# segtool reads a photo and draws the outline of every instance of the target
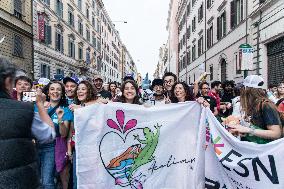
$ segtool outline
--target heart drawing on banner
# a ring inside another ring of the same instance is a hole
[[[125,113],[121,110],[116,110],[116,121],[108,118],[107,123],[108,127],[112,129],[112,131],[107,132],[102,138],[100,142],[99,149],[101,159],[104,166],[106,170],[115,180],[114,184],[123,187],[129,187],[129,186],[133,189],[143,189],[143,183],[146,179],[145,178],[146,176],[141,173],[137,173],[138,168],[149,163],[154,159],[153,155],[155,151],[158,144],[160,133],[160,129],[161,125],[155,125],[156,132],[153,132],[149,127],[141,128],[136,128],[137,124],[138,123],[136,119],[131,119],[126,122],[125,117]],[[115,148],[113,150],[117,151],[117,149],[123,149],[121,152],[113,157],[109,157],[112,153],[109,149],[110,145],[114,145]],[[115,144],[111,143],[111,141],[115,141]],[[141,134],[143,137],[139,138]]]

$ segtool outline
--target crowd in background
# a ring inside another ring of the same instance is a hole
[[[149,89],[142,89],[131,76],[125,77],[121,86],[114,82],[104,85],[103,78],[98,76],[91,80],[84,80],[74,77],[66,77],[61,80],[50,80],[44,77],[34,82],[26,76],[16,76],[16,68],[5,59],[0,59],[0,82],[1,86],[0,97],[1,112],[6,112],[0,116],[0,139],[17,138],[21,144],[18,148],[28,148],[27,152],[23,150],[16,151],[17,155],[9,151],[7,157],[0,154],[0,163],[8,166],[0,169],[7,171],[6,173],[0,171],[0,183],[3,182],[10,186],[17,183],[22,185],[26,184],[30,188],[36,188],[38,184],[35,177],[38,171],[40,184],[45,189],[53,189],[59,186],[65,189],[70,188],[76,188],[76,160],[74,116],[74,110],[97,103],[105,104],[115,102],[143,105],[147,107],[166,105],[172,103],[180,103],[188,101],[196,101],[204,107],[208,107],[225,128],[233,135],[241,140],[249,141],[263,144],[281,138],[283,134],[284,90],[284,81],[276,84],[270,84],[268,89],[264,89],[264,80],[260,76],[251,75],[244,79],[243,83],[237,84],[232,81],[214,81],[210,84],[206,82],[207,73],[202,74],[192,85],[179,81],[174,73],[168,72],[161,79],[157,78],[152,81]],[[27,135],[20,133],[14,133],[10,130],[18,127],[22,128],[28,124],[32,125],[30,132],[24,131]],[[34,101],[32,100],[25,100],[29,91],[36,91],[35,102],[22,102],[16,103],[16,101]],[[8,173],[10,167],[20,167],[25,167],[19,173],[15,169],[13,173]],[[1,177],[3,174],[16,174],[11,181],[5,177]],[[31,160],[24,157],[28,153],[32,154]],[[8,159],[20,158],[16,162]],[[27,172],[31,180],[27,183]],[[26,167],[29,163],[33,166]],[[13,145],[18,143],[10,143]]]

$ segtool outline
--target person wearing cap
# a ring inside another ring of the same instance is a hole
[[[245,114],[241,120],[241,124],[234,124],[228,125],[230,129],[231,133],[240,134],[241,136],[241,140],[253,142],[263,144],[280,138],[282,134],[281,121],[276,107],[274,103],[267,98],[266,91],[263,89],[264,79],[257,75],[251,75],[246,77],[243,83],[244,88],[241,91],[240,100],[242,111]]]
[[[74,99],[76,95],[76,91],[78,83],[79,83],[79,79],[75,77],[65,77],[63,80],[64,86],[65,84],[65,89],[68,106],[69,105],[74,103]]]
[[[26,76],[20,76],[15,79],[15,89],[16,89],[13,93],[13,99],[20,101],[21,101],[22,92],[26,91],[30,91],[32,87],[32,80]]]
[[[110,99],[111,101],[112,97],[111,93],[103,88],[103,80],[101,76],[96,76],[94,79],[94,85],[96,90],[98,94],[98,97],[104,101],[105,100],[109,101]]]
[[[155,93],[153,94],[155,105],[162,104],[166,104],[166,99],[164,95],[163,80],[161,79],[154,79],[152,82],[151,88],[150,89]]]

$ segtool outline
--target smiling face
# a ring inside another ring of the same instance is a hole
[[[284,83],[282,83],[277,87],[278,95],[280,96],[284,96]]]
[[[87,94],[88,90],[87,86],[83,83],[82,83],[80,84],[79,85],[77,91],[78,100],[81,102],[85,102],[87,98]]]
[[[71,99],[75,96],[76,90],[77,85],[73,82],[69,81],[65,84],[66,97],[67,96],[68,98],[72,98]]]
[[[129,82],[125,84],[125,88],[123,92],[124,98],[125,96],[126,101],[133,101],[137,94],[136,91],[135,87],[130,83]]]
[[[60,84],[58,83],[54,83],[50,85],[48,92],[48,96],[50,97],[50,101],[57,102],[59,102],[62,97],[62,88]]]
[[[163,95],[164,89],[163,91],[163,86],[161,85],[155,85],[153,88],[153,90],[157,96],[159,96]]]
[[[18,92],[19,94],[25,91],[29,91],[31,90],[31,86],[29,82],[24,80],[18,80],[15,87],[16,87],[17,94]]]
[[[179,102],[183,102],[185,101],[186,93],[186,92],[182,84],[177,84],[174,89],[174,94],[176,98],[177,98]]]
[[[101,90],[102,89],[103,81],[102,79],[98,78],[94,80],[94,85],[97,90]]]
[[[174,86],[175,81],[173,76],[166,76],[164,79],[164,87],[167,91],[171,91],[173,84]]]
[[[202,96],[208,96],[209,88],[210,87],[206,84],[202,84],[201,88],[201,92]]]

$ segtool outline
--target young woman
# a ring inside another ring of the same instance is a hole
[[[66,104],[65,92],[63,84],[59,82],[55,81],[50,83],[46,86],[47,92],[48,101],[45,105],[47,109],[48,113],[52,120],[55,128],[56,134],[56,140],[50,143],[38,144],[39,162],[41,177],[41,181],[44,188],[55,188],[54,177],[55,169],[54,171],[55,166],[58,173],[59,171],[62,184],[64,189],[68,187],[68,169],[66,166],[66,159],[65,157],[67,149],[66,138],[67,137],[70,124],[73,120],[72,114],[68,108]],[[34,110],[37,111],[37,106]]]
[[[117,86],[115,82],[110,82],[108,88],[108,89],[112,96],[112,100],[111,98],[112,102],[116,97],[116,90]]]
[[[279,84],[277,88],[276,97],[278,101],[284,98],[284,82],[283,82],[279,83]]]
[[[140,99],[138,93],[139,95],[139,90],[137,84],[132,80],[126,80],[122,85],[121,87],[122,95],[118,100],[118,102],[133,104],[137,104],[141,105]]]
[[[276,107],[273,102],[268,99],[265,91],[260,87],[263,83],[263,79],[259,76],[255,75],[251,75],[246,78],[244,82],[244,87],[241,91],[240,101],[242,110],[244,114],[244,118],[245,122],[241,126],[240,124],[234,125],[229,125],[232,133],[238,133],[242,136],[242,140],[250,141],[257,143],[266,143],[277,139],[281,137],[282,133],[282,128],[280,119],[279,114]]]
[[[193,90],[184,82],[177,82],[173,85],[172,89],[171,94],[173,94],[171,98],[171,102],[174,103],[189,101],[194,101],[194,97]]]
[[[72,104],[68,107],[72,110],[70,111],[74,111],[76,109],[90,105],[96,103],[97,99],[97,94],[93,87],[91,83],[87,81],[81,81],[78,86],[77,89],[75,100],[75,103],[77,104]],[[72,124],[69,132],[68,143],[68,151],[67,153],[70,159],[72,160],[73,164],[73,189],[76,189],[77,187],[76,168],[76,163],[75,144],[75,133],[74,124]]]

